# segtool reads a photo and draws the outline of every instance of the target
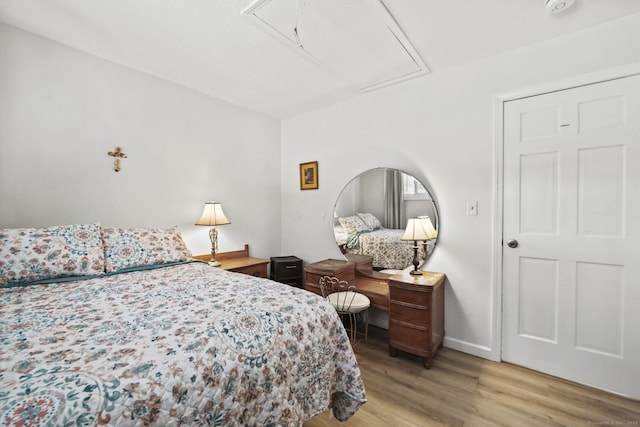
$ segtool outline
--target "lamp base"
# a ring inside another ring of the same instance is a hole
[[[218,251],[218,232],[215,226],[210,229],[209,234],[210,239],[211,243],[211,258],[208,265],[215,267],[220,267],[221,263],[215,260],[215,258]]]
[[[418,269],[418,264],[419,266],[420,262],[418,255],[418,251],[419,247],[416,240],[415,242],[414,240],[414,244],[413,248],[414,252],[414,257],[412,263],[414,267],[414,269],[409,273],[412,275],[422,275],[422,271]]]

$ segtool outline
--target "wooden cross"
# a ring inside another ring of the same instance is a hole
[[[127,154],[123,153],[121,147],[116,147],[115,151],[112,151],[108,152],[108,155],[114,157],[114,168],[116,172],[119,172],[121,167],[121,159],[126,158],[127,158]]]

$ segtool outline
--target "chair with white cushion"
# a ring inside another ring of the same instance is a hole
[[[345,281],[341,281],[337,277],[329,276],[322,276],[319,282],[322,294],[333,306],[342,317],[346,316],[349,321],[349,336],[353,345],[356,341],[357,325],[357,316],[360,312],[365,320],[365,330],[364,334],[366,342],[368,333],[368,309],[370,305],[370,301],[368,297],[356,291],[356,287]]]

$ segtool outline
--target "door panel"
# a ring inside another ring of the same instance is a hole
[[[624,328],[623,284],[624,270],[622,266],[581,262],[577,262],[576,310],[576,334],[575,341],[577,349],[594,352],[609,356],[622,357],[622,332]],[[602,292],[602,283],[608,283],[607,292]],[[594,316],[594,312],[600,315]]]
[[[626,185],[624,175],[624,167],[626,162],[624,146],[612,146],[610,147],[579,149],[578,157],[578,234],[582,236],[601,237],[623,237],[624,213],[624,201],[623,196]]]
[[[640,397],[640,260],[640,227],[631,214],[640,210],[640,76],[625,78],[507,102],[504,109],[503,280],[503,360],[636,398]],[[512,239],[519,241],[517,248],[507,247],[506,242]]]
[[[554,343],[557,343],[557,316],[558,264],[557,260],[540,259],[521,257],[520,261],[519,294],[519,312],[518,335]]]
[[[534,233],[557,234],[558,220],[558,152],[548,153],[530,153],[520,156],[520,233]]]
[[[626,114],[627,110],[626,99],[625,95],[587,101],[578,103],[578,130],[580,134],[585,134],[597,132],[609,133],[613,128],[624,129],[626,122]]]

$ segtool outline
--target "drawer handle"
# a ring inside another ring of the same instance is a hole
[[[285,266],[285,269],[294,269],[298,267],[294,265],[288,265],[290,266]]]

